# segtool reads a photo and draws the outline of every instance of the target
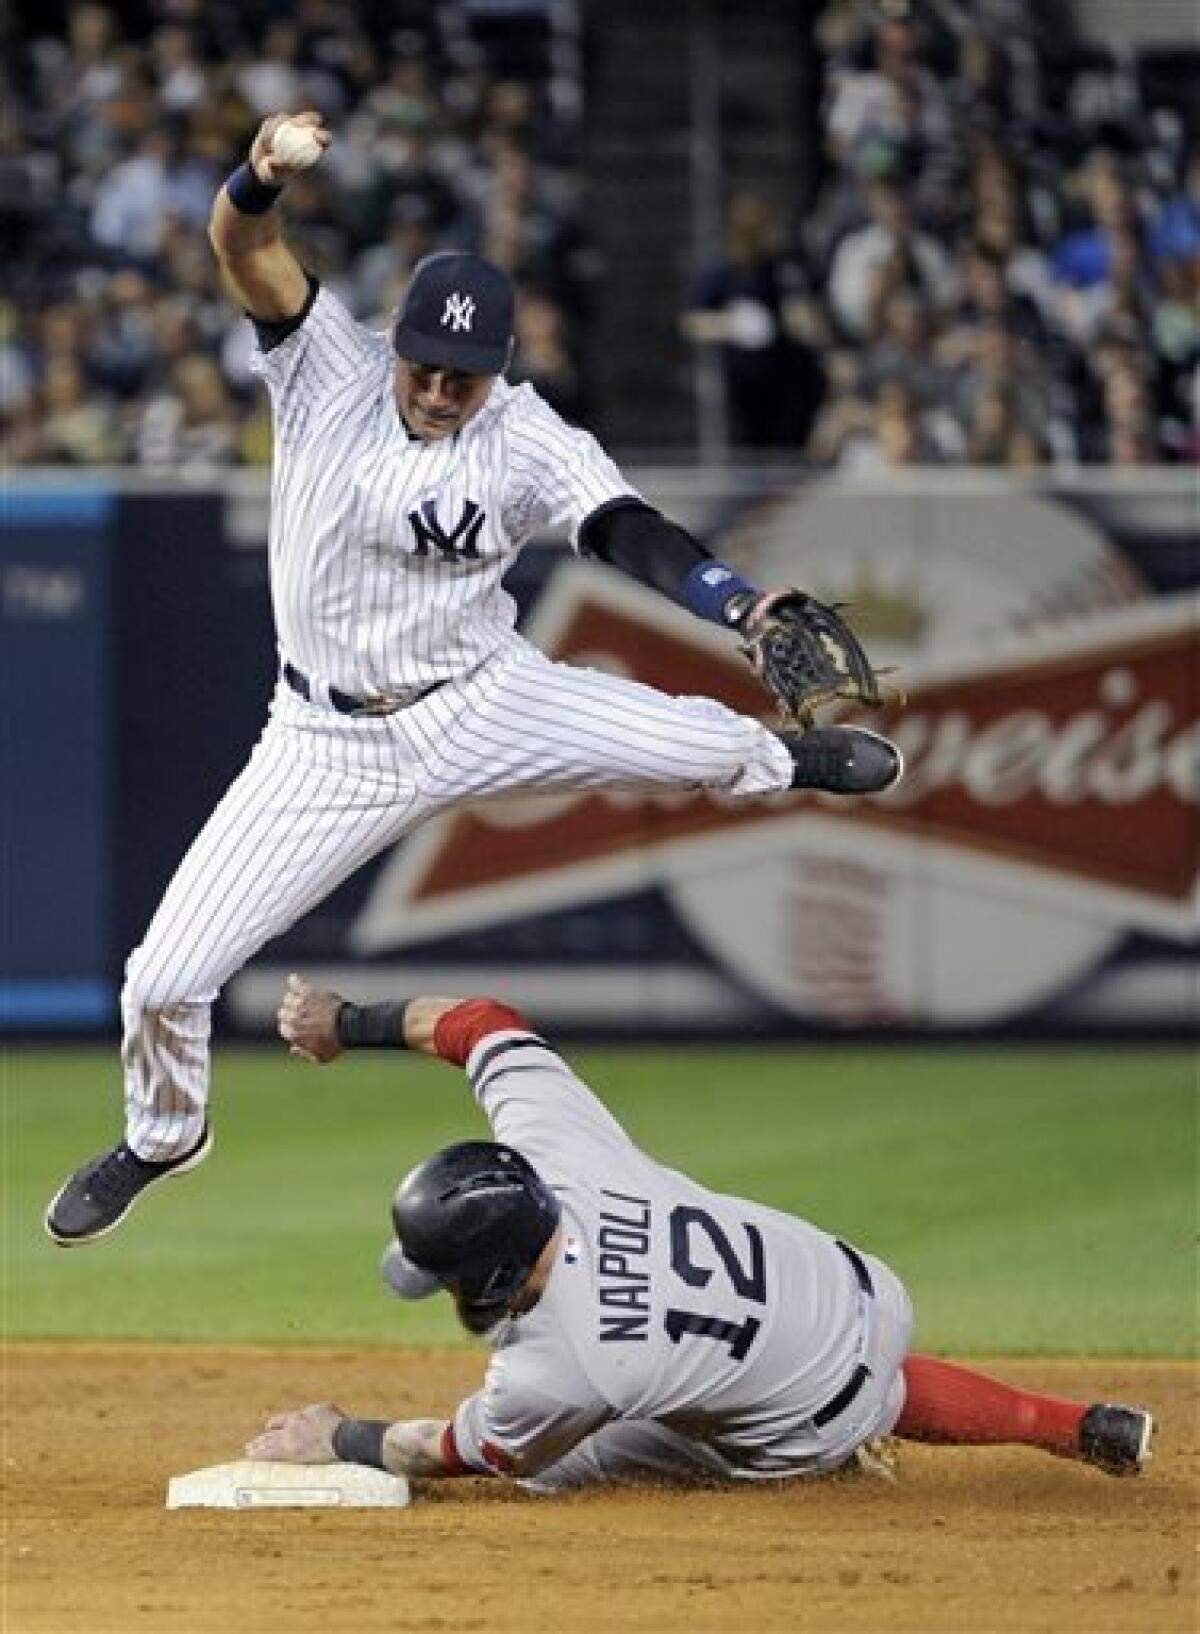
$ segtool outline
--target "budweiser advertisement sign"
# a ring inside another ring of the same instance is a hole
[[[423,981],[497,989],[552,1022],[723,1032],[841,1027],[974,1028],[1030,1024],[1182,1026],[1200,988],[1200,601],[1190,588],[1156,596],[1131,559],[1078,511],[1028,495],[880,494],[852,500],[837,492],[772,497],[728,529],[720,548],[763,584],[798,580],[818,593],[846,599],[873,655],[901,666],[906,702],[866,721],[900,743],[907,773],[895,790],[870,800],[789,794],[748,802],[692,792],[566,792],[457,810],[424,827],[384,859],[357,898],[345,941],[360,968],[346,975],[344,946],[325,971],[368,995]],[[608,571],[575,563],[560,570],[537,603],[527,634],[554,659],[631,676],[674,694],[711,696],[773,725],[767,698],[728,637]],[[274,996],[274,982],[262,982],[261,1008]],[[254,973],[241,997],[254,1010]]]
[[[1052,968],[1096,958],[1115,931],[1137,926],[1170,936],[1189,937],[1196,927],[1200,787],[1200,678],[1196,602],[1187,597],[1140,604],[1047,634],[1016,638],[1004,652],[907,673],[905,708],[875,719],[905,751],[906,777],[886,796],[862,800],[793,795],[746,803],[692,794],[572,793],[485,806],[448,815],[395,855],[355,929],[361,950],[376,953],[486,923],[619,894],[658,878],[704,945],[779,1000],[818,1014],[903,1019],[918,1014],[920,966],[931,981],[924,1003],[959,1015],[992,1014]],[[604,666],[676,693],[708,693],[745,712],[762,714],[763,694],[734,653],[608,578],[580,572],[559,595],[547,618],[548,651],[560,660]],[[918,950],[914,917],[935,913],[945,946]]]

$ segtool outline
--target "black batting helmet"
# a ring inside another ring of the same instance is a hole
[[[526,1281],[560,1221],[560,1203],[529,1162],[515,1149],[495,1142],[469,1141],[447,1146],[413,1170],[399,1186],[392,1205],[393,1226],[405,1261],[437,1278],[446,1288],[478,1311],[500,1310]]]

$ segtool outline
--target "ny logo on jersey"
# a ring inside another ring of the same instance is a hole
[[[415,536],[414,556],[429,557],[434,546],[443,561],[479,560],[477,541],[485,519],[485,512],[472,500],[465,500],[463,512],[458,522],[448,534],[438,519],[435,498],[428,498],[407,515]]]
[[[464,330],[471,331],[475,309],[474,297],[455,291],[447,297],[441,323],[443,327],[450,327],[456,332]]]

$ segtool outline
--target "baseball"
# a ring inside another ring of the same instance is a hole
[[[292,120],[287,120],[280,125],[271,138],[271,154],[274,159],[295,170],[306,170],[316,164],[324,151],[311,127]]]

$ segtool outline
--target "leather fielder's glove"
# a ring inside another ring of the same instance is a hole
[[[776,701],[785,722],[807,728],[814,724],[816,709],[838,699],[877,709],[901,696],[895,688],[881,688],[879,678],[859,640],[839,612],[840,604],[828,605],[794,588],[752,600],[739,611],[734,608],[734,625],[743,638],[742,650]]]

